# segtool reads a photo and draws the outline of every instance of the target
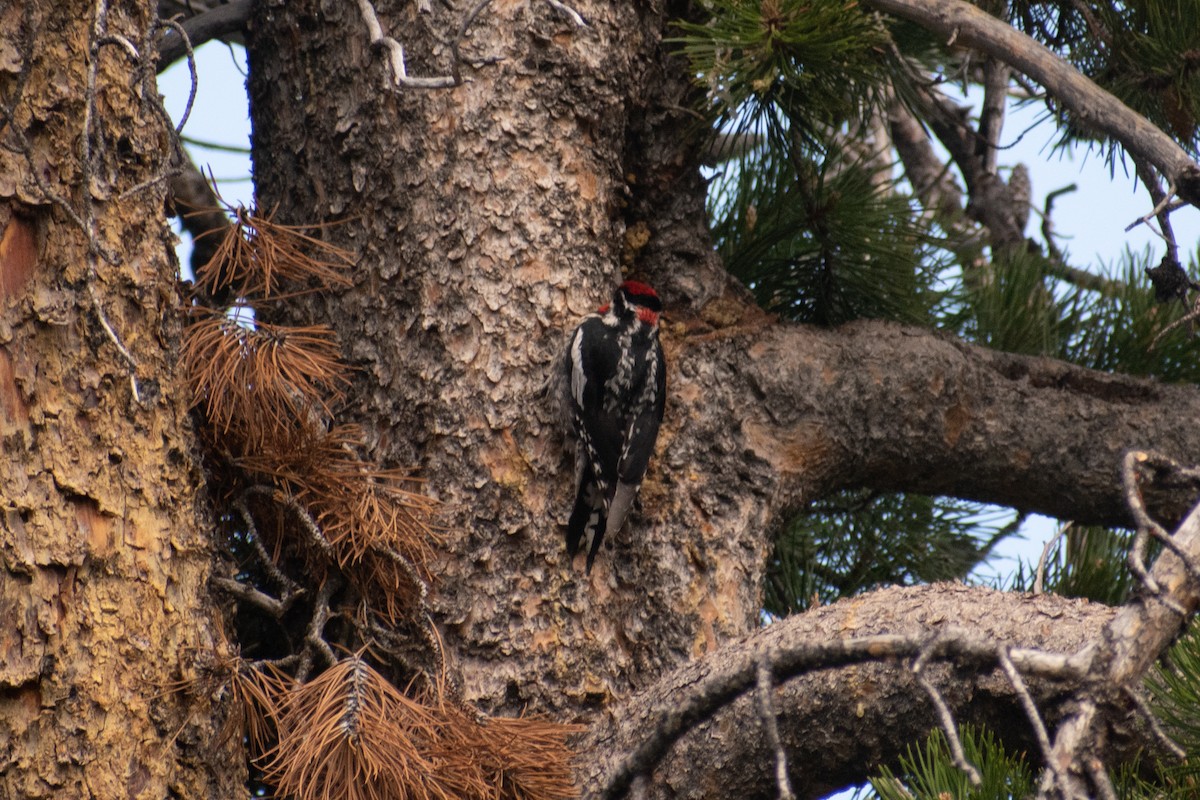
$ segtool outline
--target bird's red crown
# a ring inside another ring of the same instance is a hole
[[[628,280],[621,283],[621,288],[625,289],[628,293],[636,297],[645,297],[658,299],[658,295],[652,287],[642,282],[632,280]]]

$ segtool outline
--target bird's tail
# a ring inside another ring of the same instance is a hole
[[[605,501],[605,494],[595,481],[583,481],[577,491],[574,507],[568,524],[566,540],[568,556],[572,559],[580,548],[581,543],[587,542],[588,552],[586,570],[589,574],[603,538],[608,514]]]

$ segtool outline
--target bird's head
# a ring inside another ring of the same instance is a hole
[[[629,280],[622,283],[616,290],[613,297],[612,308],[620,315],[626,310],[634,314],[645,324],[652,327],[657,324],[662,311],[662,303],[654,289],[648,285],[639,281]]]

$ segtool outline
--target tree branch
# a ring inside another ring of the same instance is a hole
[[[774,514],[834,490],[858,486],[952,496],[1000,504],[1088,524],[1131,525],[1133,520],[1120,487],[1120,467],[1125,451],[1153,447],[1184,463],[1200,462],[1200,430],[1191,422],[1200,415],[1200,396],[1193,387],[1166,385],[1149,380],[1097,372],[1047,358],[1001,353],[935,333],[877,321],[858,321],[833,330],[770,324],[735,335],[709,334],[689,337],[673,356],[675,395],[685,402],[692,392],[704,391],[704,409],[687,419],[688,435],[664,455],[673,464],[702,464],[712,477],[682,489],[704,510],[707,496],[738,495],[737,486],[770,496]],[[1189,510],[1195,499],[1188,486],[1148,486],[1145,501],[1149,512],[1173,526]],[[1075,443],[1063,441],[1063,430],[1079,431]],[[668,429],[679,424],[668,410]],[[714,448],[728,456],[713,459]]]
[[[156,70],[160,73],[188,52],[187,41],[194,48],[208,41],[242,32],[249,18],[254,0],[232,0],[229,3],[217,6],[189,18],[181,23],[187,39],[175,31],[169,31],[163,37],[159,45],[159,52]]]
[[[976,48],[1009,64],[1040,83],[1071,112],[1075,120],[1120,142],[1129,152],[1152,163],[1175,185],[1180,197],[1200,207],[1200,168],[1175,141],[1108,92],[1095,84],[1044,46],[1000,20],[961,0],[866,0],[869,6],[911,21],[954,40],[961,45]]]
[[[1087,766],[1103,758],[1108,725],[1105,709],[1112,704],[1112,695],[1121,690],[1136,690],[1139,681],[1179,634],[1181,626],[1200,605],[1200,587],[1195,562],[1200,556],[1200,506],[1190,513],[1171,538],[1172,546],[1165,549],[1156,562],[1146,582],[1150,591],[1133,598],[1108,625],[1091,655],[1087,680],[1077,692],[1073,710],[1059,726],[1051,757],[1055,763],[1077,765],[1074,773],[1056,774],[1054,784],[1043,787],[1042,796],[1073,799],[1106,794],[1103,771],[1087,769],[1090,786],[1079,766]],[[1153,460],[1149,454],[1131,453],[1131,459],[1140,462]]]
[[[678,670],[597,720],[582,750],[607,754],[582,768],[583,796],[617,797],[637,774],[681,775],[690,770],[721,776],[721,796],[764,797],[777,793],[774,751],[765,732],[748,721],[760,716],[756,694],[758,661],[770,652],[772,677],[782,684],[776,697],[780,737],[791,765],[790,780],[797,797],[816,797],[861,778],[882,764],[893,764],[907,743],[923,737],[937,724],[930,703],[905,662],[935,647],[924,669],[957,721],[989,725],[1010,742],[1040,752],[1024,711],[1025,697],[1039,705],[1044,720],[1061,717],[1061,681],[1079,677],[1079,662],[1058,654],[1084,651],[1115,612],[1111,609],[1053,596],[1034,597],[950,584],[887,589],[791,617]],[[713,789],[711,782],[687,780],[670,781],[686,798]],[[1015,686],[1003,668],[1006,657],[1024,680]],[[655,771],[661,753],[673,746],[672,751]],[[977,675],[976,681],[963,680],[964,669]],[[651,796],[664,784],[650,780]]]

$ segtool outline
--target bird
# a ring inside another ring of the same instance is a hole
[[[561,364],[561,401],[569,435],[575,446],[575,498],[566,533],[566,550],[572,560],[587,539],[586,574],[590,573],[603,540],[621,530],[638,495],[664,417],[666,394],[666,365],[658,334],[663,305],[654,289],[642,282],[627,279],[616,288],[609,303],[585,318],[571,334]]]

